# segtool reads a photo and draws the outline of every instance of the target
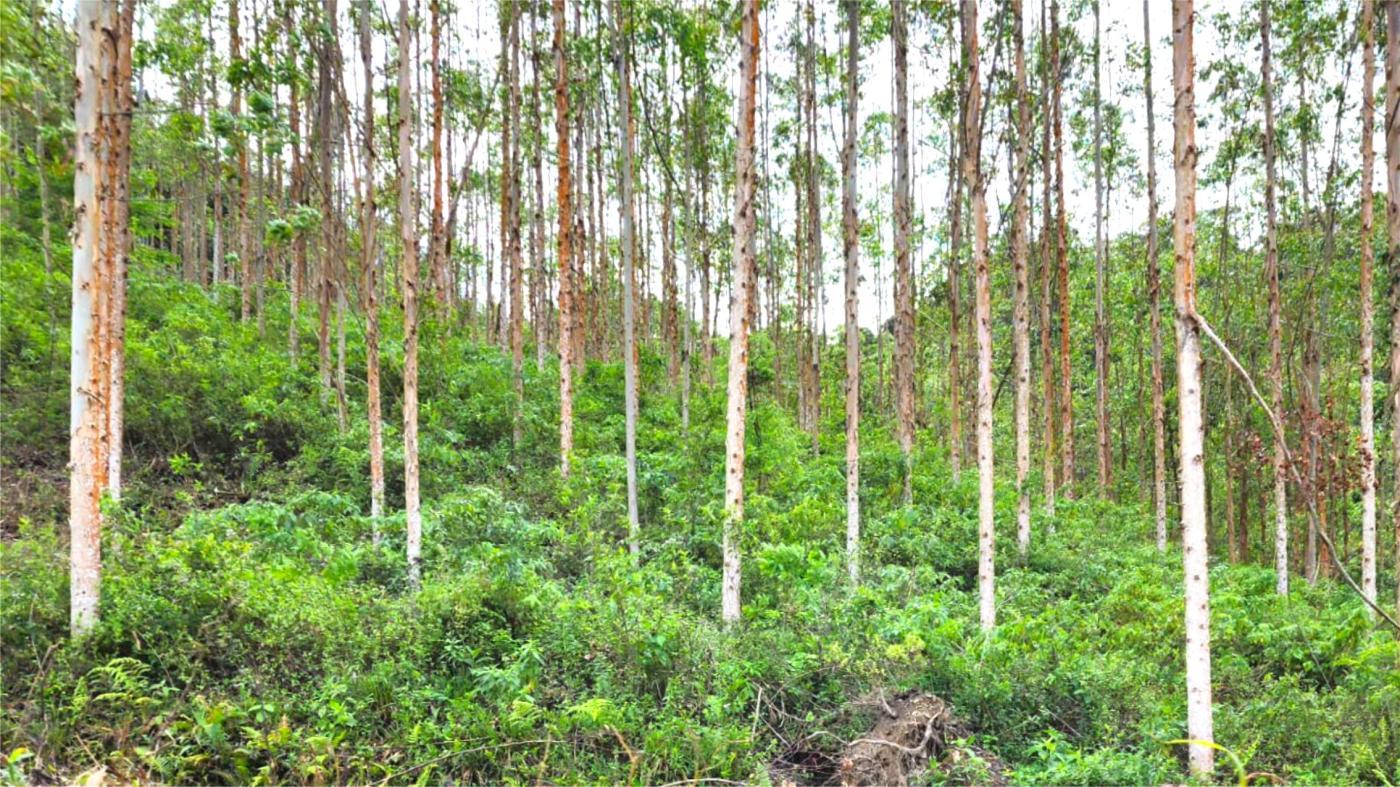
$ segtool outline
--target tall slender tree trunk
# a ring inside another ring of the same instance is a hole
[[[992,350],[989,258],[986,198],[980,163],[981,135],[981,93],[976,0],[962,0],[962,16],[963,70],[965,74],[962,159],[963,176],[971,198],[973,230],[973,262],[975,273],[975,313],[978,353],[976,444],[979,484],[979,567],[978,574],[980,622],[984,631],[995,627],[994,516],[994,494],[992,432]]]
[[[547,138],[542,118],[540,93],[543,76],[541,64],[541,47],[536,13],[530,14],[532,80],[531,87],[531,109],[533,132],[530,153],[534,182],[530,245],[531,245],[532,295],[536,359],[536,372],[544,371],[548,339],[548,270],[544,254],[545,233],[543,219],[545,197],[542,161],[542,149]]]
[[[627,471],[628,542],[629,550],[635,559],[640,553],[636,455],[637,385],[637,349],[635,331],[634,275],[635,253],[633,148],[630,64],[620,0],[611,0],[613,21],[614,51],[620,88],[619,97],[620,119],[618,124],[620,202],[623,303],[623,327],[625,426],[625,448]]]
[[[317,45],[318,84],[316,93],[317,107],[316,124],[322,218],[320,223],[321,239],[319,248],[316,287],[318,315],[318,365],[321,401],[324,406],[333,388],[330,329],[333,283],[335,206],[331,147],[334,122],[332,111],[333,86],[332,81],[331,49],[334,39],[326,35],[319,35]],[[322,0],[322,24],[330,25],[332,0]]]
[[[667,92],[662,104],[661,158],[664,169],[661,225],[662,243],[662,336],[667,349],[668,360],[667,369],[668,381],[672,391],[678,390],[680,382],[679,310],[678,279],[675,254],[674,189],[671,104],[670,99],[671,72],[668,55],[670,46],[663,46],[661,62],[664,88]]]
[[[402,291],[404,315],[404,394],[403,409],[406,547],[409,585],[415,590],[421,585],[421,551],[422,529],[419,488],[418,445],[418,270],[419,266],[416,221],[412,109],[413,101],[410,86],[410,33],[408,21],[408,0],[400,0],[398,14],[398,99],[399,217],[402,252]]]
[[[385,489],[379,345],[380,331],[377,258],[378,253],[375,193],[376,154],[374,144],[374,79],[372,50],[373,44],[371,19],[375,11],[370,0],[360,0],[358,30],[364,81],[366,88],[363,108],[362,149],[364,172],[364,190],[361,201],[361,261],[365,318],[367,405],[371,484],[371,513],[372,537],[376,545],[380,540],[379,519],[383,515]]]
[[[224,184],[221,146],[214,146],[213,173],[211,271],[211,288],[221,283],[224,279],[224,264],[223,223],[224,211],[223,192]],[[217,65],[211,62],[211,66],[206,73],[211,104],[215,107],[219,107],[219,81],[215,75]],[[209,38],[213,40],[215,33],[211,3],[206,14],[207,32]],[[204,120],[208,124],[207,107]],[[214,57],[211,52],[210,57],[213,62]]]
[[[512,204],[514,175],[512,171],[514,165],[513,84],[512,36],[515,27],[514,20],[519,14],[518,3],[512,1],[502,4],[498,10],[501,50],[501,70],[505,80],[500,119],[500,140],[501,162],[499,178],[499,200],[500,206],[499,227],[501,296],[498,309],[493,313],[488,310],[489,333],[498,340],[502,353],[510,350],[510,329],[508,323],[510,288],[512,211],[517,212]],[[491,284],[491,272],[488,264],[488,292]]]
[[[1387,28],[1386,43],[1386,145],[1388,258],[1393,262],[1400,259],[1400,3],[1387,3],[1385,7]],[[1392,520],[1395,534],[1397,587],[1396,604],[1400,609],[1400,428],[1392,427],[1392,453],[1395,458],[1394,490],[1392,494]],[[1391,337],[1390,380],[1400,380],[1400,288],[1391,287],[1392,314]],[[1391,412],[1400,412],[1400,385],[1391,384]]]
[[[692,326],[695,314],[694,291],[695,270],[698,259],[697,249],[698,215],[694,185],[696,124],[693,98],[687,94],[684,102],[685,110],[684,132],[685,160],[684,204],[686,212],[686,256],[684,310],[682,317],[680,414],[682,433],[688,437],[690,424],[690,401],[692,384],[693,346]],[[687,61],[682,59],[683,73]]]
[[[1057,257],[1060,321],[1060,349],[1061,387],[1059,396],[1061,436],[1061,489],[1066,497],[1072,496],[1075,477],[1074,460],[1073,402],[1072,370],[1070,348],[1070,305],[1068,266],[1068,226],[1063,163],[1064,153],[1062,99],[1062,76],[1059,24],[1059,3],[1055,0],[1051,6],[1051,65],[1053,92],[1054,139],[1057,201],[1056,252]]]
[[[859,87],[858,78],[860,35],[860,9],[858,0],[845,0],[847,31],[845,133],[842,151],[843,185],[842,195],[845,268],[845,336],[846,368],[845,392],[846,438],[846,543],[848,573],[852,583],[858,582],[860,573],[859,429],[860,415],[860,334],[858,322],[859,248],[859,228],[857,210],[857,151]],[[901,51],[905,46],[905,0],[894,0],[893,8],[897,82],[902,84]],[[907,468],[908,461],[906,453],[906,498],[908,494]]]
[[[133,0],[127,0],[121,7],[119,34],[126,40],[115,45],[115,111],[110,119],[113,132],[113,159],[111,164],[116,174],[111,178],[114,194],[108,207],[116,242],[116,255],[112,260],[112,294],[110,308],[110,336],[107,350],[110,369],[110,389],[106,396],[108,442],[106,491],[112,500],[120,501],[122,494],[122,468],[124,452],[125,321],[127,305],[127,279],[132,240],[130,216],[130,185],[132,112],[134,105],[132,90],[132,47],[135,7]]]
[[[894,298],[895,314],[895,392],[899,443],[903,460],[903,502],[907,505],[913,501],[912,482],[914,435],[914,312],[911,276],[908,104],[908,31],[907,6],[904,0],[895,0],[892,4],[895,83],[895,178],[893,195],[895,268]]]
[[[1211,694],[1209,583],[1208,570],[1201,343],[1195,305],[1196,164],[1194,86],[1194,0],[1173,0],[1174,164],[1177,197],[1174,217],[1175,299],[1178,348],[1178,402],[1180,433],[1181,514],[1185,592],[1185,650],[1187,697],[1187,737],[1193,741],[1189,749],[1190,769],[1195,774],[1210,774],[1214,769],[1214,750],[1205,744],[1213,741]]]
[[[524,396],[523,373],[523,319],[524,315],[522,234],[521,227],[521,188],[522,174],[520,118],[521,92],[520,81],[520,9],[518,3],[512,2],[510,37],[509,123],[513,130],[509,153],[509,182],[503,185],[509,189],[508,228],[507,235],[509,243],[509,310],[508,337],[512,363],[512,380],[514,397],[512,444],[518,451],[523,441],[523,416]]]
[[[1031,99],[1027,84],[1022,6],[1022,0],[1012,0],[1011,10],[1015,48],[1015,74],[1017,139],[1015,145],[1015,179],[1012,236],[1013,268],[1013,331],[1015,388],[1014,396],[1015,460],[1015,482],[1017,494],[1017,543],[1022,560],[1028,555],[1031,534],[1030,495],[1026,483],[1030,468],[1030,441],[1029,432],[1031,387],[1030,368],[1028,259],[1029,255],[1029,232],[1030,144],[1032,137],[1030,111]]]
[[[950,462],[953,479],[956,483],[960,478],[963,441],[961,392],[962,380],[960,364],[961,348],[960,330],[961,316],[960,270],[961,266],[963,181],[961,165],[961,130],[950,117],[948,190],[949,196],[949,238],[948,289],[950,323],[948,372],[950,425]],[[952,47],[952,19],[948,23],[948,39]],[[957,80],[956,72],[950,72],[950,80]],[[964,108],[960,106],[958,123],[962,123],[961,115]],[[962,86],[954,86],[960,91]]]
[[[432,129],[431,133],[432,183],[431,229],[429,263],[431,281],[430,288],[438,299],[445,304],[448,297],[446,247],[447,236],[444,230],[443,111],[444,101],[443,96],[440,52],[441,42],[441,0],[429,0],[430,28],[430,63],[432,102]]]
[[[1373,146],[1375,55],[1374,24],[1374,0],[1362,0],[1363,74],[1361,116],[1360,270],[1359,279],[1360,323],[1360,401],[1359,426],[1362,499],[1361,546],[1361,569],[1363,594],[1374,603],[1377,599],[1376,540],[1376,507],[1377,485],[1375,466],[1373,351],[1374,316],[1373,305],[1373,182],[1374,150]]]
[[[820,415],[821,409],[820,337],[818,328],[822,307],[821,289],[824,273],[823,236],[820,185],[820,167],[821,159],[818,148],[816,86],[817,39],[815,33],[815,8],[813,0],[808,0],[805,14],[807,31],[805,99],[807,103],[807,147],[806,190],[805,194],[808,262],[807,270],[808,314],[811,321],[806,336],[808,343],[808,409],[807,422],[814,454],[819,450]]]
[[[1265,237],[1265,274],[1268,292],[1270,359],[1270,403],[1275,413],[1282,413],[1283,383],[1278,250],[1275,187],[1275,141],[1269,10],[1270,0],[1260,0],[1261,73],[1265,118],[1264,153],[1266,170],[1265,191],[1266,232]],[[1286,481],[1287,467],[1287,448],[1281,435],[1276,435],[1274,441],[1275,566],[1277,594],[1286,595],[1289,589],[1288,531]]]
[[[734,624],[740,617],[740,560],[738,539],[744,516],[744,472],[750,300],[753,296],[753,278],[755,267],[755,162],[754,149],[756,97],[760,36],[757,0],[743,0],[740,49],[740,89],[737,119],[734,256],[735,283],[730,311],[731,329],[727,397],[725,513],[723,531],[722,619],[728,624]]]
[[[299,228],[294,228],[295,235],[292,241],[292,259],[288,285],[289,303],[288,338],[288,351],[293,367],[297,366],[299,359],[300,337],[299,325],[300,301],[304,285],[303,280],[306,267],[306,234]],[[292,79],[290,84],[289,117],[291,137],[291,200],[295,209],[301,208],[305,200],[304,169],[302,150],[300,79]]]
[[[114,434],[108,403],[115,394],[113,360],[123,314],[118,308],[116,291],[124,274],[129,236],[126,227],[130,157],[129,148],[132,1],[123,8],[114,0],[77,4],[74,178],[74,209],[70,374],[70,631],[76,637],[88,633],[100,622],[102,497],[109,489],[109,455],[119,433]]]
[[[1101,45],[1100,22],[1100,1],[1094,0],[1095,37],[1094,42],[1094,144],[1095,213],[1096,241],[1095,331],[1096,407],[1098,462],[1098,481],[1101,494],[1113,499],[1109,408],[1108,401],[1109,352],[1106,308],[1107,288],[1107,241],[1104,228],[1105,211],[1102,147],[1102,108],[1100,55]]]
[[[1152,41],[1150,27],[1149,0],[1144,0],[1143,10],[1144,28],[1144,90],[1147,120],[1147,188],[1148,210],[1147,245],[1147,270],[1152,358],[1153,497],[1157,549],[1165,552],[1167,541],[1166,455],[1165,448],[1165,414],[1161,325],[1161,289],[1158,250],[1155,149],[1155,114],[1153,101],[1151,55]]]
[[[1047,37],[1046,1],[1041,0],[1041,74],[1040,99],[1042,107],[1041,136],[1041,174],[1042,186],[1040,262],[1041,292],[1039,314],[1042,386],[1043,390],[1043,428],[1042,467],[1045,509],[1053,517],[1056,506],[1056,445],[1055,441],[1056,387],[1052,341],[1054,246],[1055,235],[1052,230],[1052,166],[1050,137],[1051,117],[1048,98],[1052,78]]]
[[[240,319],[246,323],[251,313],[253,279],[251,271],[252,253],[249,241],[248,200],[249,180],[248,153],[248,140],[240,129],[237,144],[238,193],[237,198],[238,256],[240,264]],[[243,59],[240,27],[239,0],[230,0],[228,16],[229,30],[230,62],[236,64]],[[241,78],[232,80],[232,103],[231,112],[236,120],[242,113],[243,86]]]
[[[573,215],[569,128],[569,79],[565,35],[565,0],[552,0],[553,32],[552,48],[555,74],[554,94],[557,155],[557,209],[559,226],[557,234],[559,323],[558,340],[560,387],[560,467],[562,476],[568,479],[573,445],[574,295],[576,288],[573,260],[572,231]]]

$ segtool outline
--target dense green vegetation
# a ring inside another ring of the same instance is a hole
[[[1099,2],[821,2],[573,0],[553,4],[280,0],[83,1],[76,13],[31,2],[0,4],[0,785],[121,783],[1158,784],[1188,781],[1400,785],[1400,628],[1390,616],[1400,577],[1400,227],[1367,216],[1400,215],[1400,154],[1400,124],[1374,123],[1375,59],[1400,65],[1400,4],[1268,1],[1145,4],[1142,18]],[[1143,128],[1200,70],[1195,103],[1153,138]],[[1230,346],[1280,415],[1278,434],[1220,349]],[[863,768],[901,741],[916,745],[873,781]],[[1169,9],[1175,31],[1202,29],[1202,49],[1156,25]],[[1400,103],[1400,66],[1381,94]]]
[[[795,746],[833,753],[869,726],[873,698],[915,687],[944,697],[974,734],[967,742],[1000,757],[1014,782],[1081,784],[1179,781],[1184,713],[1180,559],[1152,548],[1150,517],[1140,505],[1063,500],[1055,520],[1038,516],[1030,561],[1017,565],[1013,538],[1001,537],[1000,626],[988,636],[976,626],[975,477],[952,482],[943,451],[925,435],[916,468],[916,507],[899,508],[899,452],[883,423],[871,425],[863,449],[868,561],[863,585],[852,590],[843,571],[839,425],[822,434],[833,448],[811,457],[803,435],[760,385],[749,440],[750,497],[744,623],[730,632],[718,625],[718,523],[723,393],[697,393],[690,433],[682,433],[660,359],[645,356],[640,454],[645,527],[640,567],[625,553],[620,367],[591,362],[579,394],[580,463],[563,486],[554,463],[553,386],[531,383],[525,446],[511,453],[509,357],[430,323],[424,338],[425,585],[418,595],[405,594],[401,519],[387,518],[381,545],[370,544],[362,412],[344,434],[319,398],[313,358],[292,369],[280,347],[238,320],[235,290],[204,291],[168,276],[173,257],[141,252],[132,279],[128,421],[132,476],[123,507],[109,518],[102,624],[90,639],[67,639],[67,564],[60,485],[66,409],[48,359],[67,357],[63,331],[50,347],[37,246],[7,231],[3,266],[5,539],[0,544],[0,622],[4,701],[0,724],[11,780],[68,778],[102,764],[115,776],[175,782],[444,781],[662,782],[704,778],[764,781],[770,761]],[[1400,781],[1400,653],[1393,635],[1375,630],[1355,597],[1329,582],[1275,597],[1271,569],[1223,564],[1212,569],[1217,738],[1251,769],[1303,784]],[[927,779],[976,782],[985,772],[966,760]],[[1015,494],[999,490],[998,517],[1010,517]]]

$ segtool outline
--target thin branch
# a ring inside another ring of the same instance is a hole
[[[1275,433],[1294,481],[1303,489],[1307,488],[1298,471],[1291,453],[1288,448],[1283,424],[1259,391],[1253,380],[1228,347],[1216,334],[1202,315],[1196,313],[1192,315],[1202,331],[1222,353],[1228,362],[1242,378],[1254,398],[1267,415]],[[1327,547],[1333,563],[1345,581],[1369,607],[1399,633],[1400,623],[1365,594],[1343,564],[1332,540],[1323,528],[1317,528],[1317,532]],[[1310,513],[1315,517],[1319,516],[1313,494],[1305,494],[1304,498]]]

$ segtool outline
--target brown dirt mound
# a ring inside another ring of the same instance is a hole
[[[993,754],[971,747],[959,746],[955,742],[968,735],[968,730],[958,722],[945,702],[936,696],[911,692],[887,700],[883,696],[857,704],[875,710],[874,722],[865,735],[848,743],[836,754],[806,749],[791,750],[775,760],[771,769],[772,781],[778,785],[908,785],[931,767],[940,769],[953,783],[1006,785],[1001,763]]]

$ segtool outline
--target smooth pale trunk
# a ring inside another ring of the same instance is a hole
[[[1210,774],[1214,769],[1214,751],[1203,742],[1213,742],[1209,590],[1203,420],[1201,378],[1202,363],[1200,330],[1195,309],[1196,162],[1194,88],[1194,14],[1192,0],[1173,0],[1173,69],[1175,137],[1174,152],[1176,195],[1174,226],[1176,323],[1178,343],[1178,390],[1182,532],[1185,599],[1185,659],[1187,702],[1187,737],[1196,742],[1189,745],[1190,770],[1195,774]]]
[[[1043,404],[1042,467],[1045,511],[1053,517],[1056,508],[1055,383],[1051,334],[1053,237],[1052,230],[1052,181],[1050,134],[1050,113],[1045,111],[1041,123],[1041,145],[1042,211],[1040,255],[1041,300],[1038,311],[1039,315]],[[1048,48],[1042,45],[1042,76],[1040,94],[1042,106],[1048,108],[1048,85],[1051,79]],[[1045,0],[1041,0],[1041,31],[1048,29]]]
[[[910,231],[911,212],[910,205],[909,169],[907,62],[908,40],[907,3],[903,0],[894,0],[893,11],[894,28],[896,116],[895,133],[895,168],[893,206],[895,229],[894,245],[895,261],[894,301],[895,311],[895,394],[897,417],[897,434],[903,461],[903,483],[902,502],[907,505],[913,502],[912,476],[914,437],[914,313],[911,274]]]
[[[375,151],[373,145],[373,101],[367,99],[363,106],[362,153],[366,174],[361,206],[361,244],[365,322],[367,403],[371,481],[371,518],[373,542],[377,545],[380,541],[379,520],[384,514],[385,484],[383,450],[383,434],[379,353],[379,307],[376,262],[377,258],[376,217],[374,202]],[[358,32],[365,85],[373,85],[373,73],[370,0],[361,0]]]
[[[860,336],[858,322],[859,246],[859,229],[856,205],[857,179],[856,139],[858,131],[858,76],[860,15],[857,0],[845,0],[848,37],[846,67],[846,127],[842,153],[843,175],[843,234],[845,259],[846,445],[846,542],[848,574],[852,583],[859,582],[860,532],[859,476],[860,368]],[[894,0],[896,52],[903,46],[903,0]],[[896,54],[897,74],[900,70],[900,55]]]
[[[108,421],[104,403],[110,384],[110,358],[106,341],[109,335],[114,263],[117,242],[104,207],[111,190],[112,123],[103,120],[114,111],[114,51],[105,43],[120,39],[117,2],[79,2],[77,6],[76,93],[75,97],[74,206],[70,372],[70,629],[75,637],[89,632],[98,623],[101,579],[101,501],[107,479]]]
[[[1400,259],[1400,4],[1389,3],[1385,6],[1387,31],[1386,50],[1386,125],[1387,229],[1389,256],[1391,260]],[[1395,560],[1397,579],[1400,579],[1400,428],[1392,428],[1392,453],[1395,459],[1394,466],[1396,493],[1392,502],[1392,517],[1395,534]],[[1392,381],[1400,379],[1400,307],[1400,289],[1391,288],[1392,309],[1390,373]],[[1391,385],[1391,412],[1400,412],[1400,385]],[[1396,606],[1400,609],[1400,581],[1397,581]]]
[[[1015,41],[1015,78],[1018,107],[1016,113],[1018,137],[1015,147],[1016,193],[1014,202],[1013,249],[1013,333],[1015,378],[1014,407],[1015,453],[1015,483],[1017,494],[1017,545],[1022,560],[1028,555],[1031,533],[1029,491],[1026,484],[1030,466],[1030,447],[1029,430],[1031,383],[1030,378],[1029,303],[1028,257],[1029,253],[1029,147],[1032,134],[1030,124],[1030,98],[1027,86],[1021,0],[1012,0],[1013,33]]]
[[[524,394],[523,371],[523,330],[524,310],[521,211],[522,202],[521,189],[522,173],[520,119],[520,13],[512,13],[510,32],[510,53],[511,57],[509,95],[510,126],[516,130],[511,139],[509,178],[509,204],[507,233],[509,258],[509,322],[507,328],[512,367],[512,383],[514,398],[512,426],[512,445],[518,450],[523,440],[523,410]]]
[[[635,264],[634,191],[630,65],[624,47],[620,0],[613,0],[612,6],[617,66],[620,81],[618,139],[620,154],[620,204],[622,271],[625,422],[625,448],[627,472],[628,545],[630,553],[635,557],[640,551],[637,489],[636,430],[638,402],[638,378],[635,327]]]
[[[963,57],[966,76],[963,133],[963,173],[971,198],[973,229],[973,262],[975,274],[975,314],[978,355],[976,444],[979,488],[979,559],[978,563],[979,617],[983,631],[995,627],[994,495],[992,428],[992,349],[988,236],[985,188],[980,167],[981,94],[976,0],[962,0]]]
[[[1107,287],[1107,241],[1104,228],[1105,208],[1102,151],[1100,37],[1100,2],[1096,0],[1094,6],[1095,37],[1094,42],[1094,144],[1095,215],[1096,235],[1095,318],[1094,333],[1095,347],[1096,415],[1099,494],[1113,499],[1112,489],[1110,441],[1110,421],[1107,389],[1109,372],[1108,331],[1106,307]]]
[[[1374,81],[1375,75],[1374,0],[1362,0],[1363,66],[1361,133],[1362,155],[1360,209],[1360,280],[1359,284],[1360,316],[1360,381],[1359,426],[1362,497],[1361,550],[1361,583],[1364,596],[1372,602],[1377,600],[1376,539],[1376,504],[1377,486],[1375,466],[1373,359],[1373,275],[1374,253],[1372,245],[1373,221],[1373,173]]]
[[[568,94],[569,87],[568,62],[565,53],[565,37],[564,0],[552,0],[552,12],[554,29],[552,46],[555,70],[555,123],[557,143],[558,263],[558,292],[559,314],[558,341],[560,384],[560,469],[562,477],[568,478],[573,447],[573,370],[575,289],[572,256],[572,194]]]
[[[1269,13],[1269,0],[1260,0],[1261,58],[1261,73],[1265,119],[1264,152],[1266,166],[1265,197],[1266,224],[1265,243],[1265,276],[1268,282],[1269,317],[1271,406],[1276,413],[1282,412],[1283,398],[1283,384],[1278,252],[1275,189],[1275,142]],[[1274,496],[1276,592],[1285,596],[1289,590],[1288,530],[1286,481],[1287,467],[1287,449],[1281,436],[1276,436],[1274,442]]]
[[[405,346],[403,420],[405,492],[406,546],[408,582],[415,591],[421,585],[421,550],[422,528],[419,488],[418,445],[418,257],[414,187],[411,176],[399,178],[399,215],[402,250],[402,276]],[[398,87],[399,118],[398,118],[399,173],[414,173],[411,108],[413,103],[410,87],[408,0],[400,0],[398,16],[399,38]]]
[[[1147,266],[1150,307],[1150,327],[1152,351],[1152,408],[1153,430],[1153,498],[1157,550],[1165,551],[1167,544],[1167,518],[1165,450],[1165,419],[1160,294],[1161,286],[1158,252],[1155,150],[1155,115],[1153,99],[1151,61],[1150,0],[1143,1],[1144,38],[1144,90],[1147,119],[1147,187],[1148,209]]]
[[[730,311],[731,324],[727,400],[725,499],[722,552],[723,558],[722,618],[726,624],[736,623],[740,616],[740,561],[738,537],[744,514],[743,494],[750,302],[752,297],[755,250],[755,217],[754,128],[759,39],[758,0],[743,0],[740,51],[740,93],[737,113],[736,194],[734,246],[735,280]]]

